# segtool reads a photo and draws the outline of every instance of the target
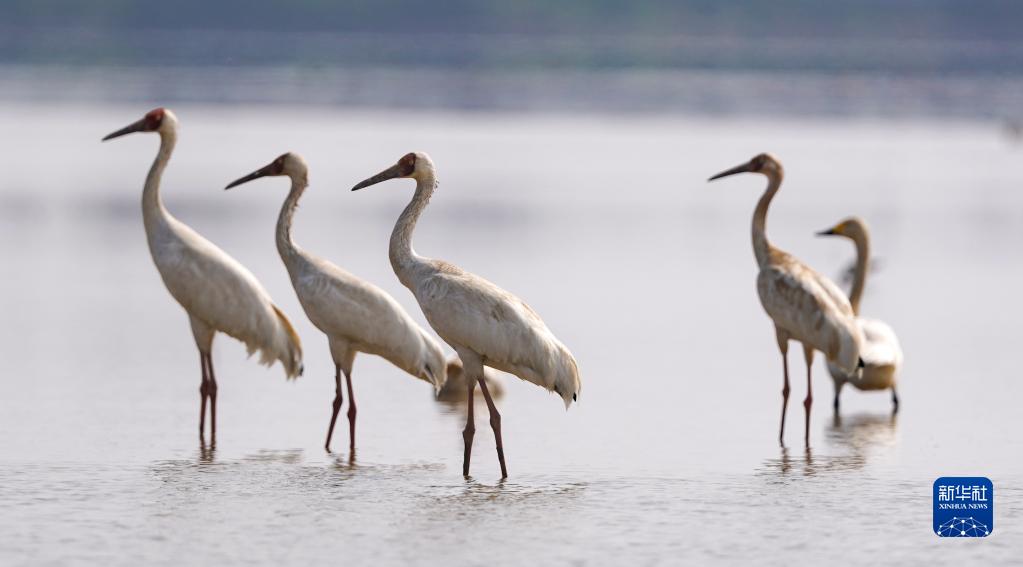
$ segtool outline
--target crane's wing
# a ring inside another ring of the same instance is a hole
[[[314,324],[328,336],[344,339],[361,351],[381,356],[413,375],[441,385],[446,364],[440,344],[414,321],[400,304],[384,290],[351,274],[330,262],[305,253],[301,264],[293,270],[292,281],[304,310]]]
[[[213,328],[245,343],[250,353],[261,351],[261,363],[269,365],[275,360],[280,360],[290,378],[301,374],[301,347],[299,339],[287,318],[273,303],[268,293],[251,272],[222,250],[182,223],[176,221],[167,233],[162,233],[160,243],[151,247],[154,260],[168,290],[189,314]]]
[[[785,330],[794,338],[811,346],[850,371],[854,370],[858,363],[861,335],[848,300],[834,284],[791,256],[779,254],[774,260],[760,271],[757,281],[758,291],[763,307],[776,324]]]
[[[450,345],[464,347],[482,356],[486,365],[508,372],[559,394],[568,405],[580,389],[577,365],[569,350],[555,337],[536,312],[520,299],[486,280],[444,262],[432,261],[432,270],[419,278],[413,291],[431,325]]]

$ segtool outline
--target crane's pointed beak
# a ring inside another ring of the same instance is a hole
[[[395,165],[379,173],[356,184],[351,190],[354,191],[391,179],[402,177],[399,163]]]
[[[236,180],[227,185],[224,190],[227,190],[237,186],[262,177],[270,175],[272,164],[271,164]]]
[[[829,229],[817,232],[816,235],[818,236],[822,236],[834,235],[838,234],[836,233],[834,228],[829,228]]]
[[[111,133],[104,137],[101,141],[107,141],[130,133],[139,132],[144,130],[145,119],[143,118],[121,129]]]
[[[717,174],[709,178],[708,181],[713,181],[725,177],[740,173],[749,172],[753,171],[751,163],[745,163],[740,165],[724,171]]]

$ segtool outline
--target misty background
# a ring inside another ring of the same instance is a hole
[[[406,0],[336,2],[303,0],[136,2],[117,1],[11,0],[0,6],[0,97],[37,100],[134,101],[151,99],[156,91],[167,102],[315,104],[345,107],[580,112],[645,112],[722,115],[749,114],[882,117],[911,116],[1018,121],[1023,96],[1023,5],[1009,1],[907,1],[819,2],[803,0],[717,2],[706,0],[618,2],[462,1],[440,3]]]

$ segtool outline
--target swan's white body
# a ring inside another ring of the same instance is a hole
[[[520,299],[486,280],[446,262],[419,256],[412,248],[412,235],[417,221],[437,186],[433,161],[424,153],[416,152],[405,156],[395,166],[357,185],[353,190],[396,177],[414,178],[417,182],[414,196],[397,221],[390,239],[389,256],[392,267],[399,280],[412,292],[431,326],[457,353],[468,377],[468,422],[465,432],[466,452],[462,470],[467,475],[473,428],[472,421],[472,393],[475,381],[480,384],[491,413],[491,424],[495,431],[502,474],[506,475],[499,426],[500,418],[482,379],[484,365],[506,372],[558,394],[567,408],[576,398],[581,388],[577,364],[570,352],[553,334],[535,311]]]
[[[870,264],[870,248],[869,231],[864,221],[857,217],[852,217],[840,223],[830,230],[820,233],[844,236],[852,240],[856,246],[857,256],[849,300],[863,334],[864,340],[861,351],[864,367],[858,372],[849,373],[837,365],[829,362],[828,367],[835,386],[835,410],[839,408],[839,397],[843,386],[847,383],[861,390],[882,390],[891,389],[895,409],[898,410],[898,397],[896,391],[896,381],[903,359],[903,354],[897,337],[893,329],[883,321],[859,317],[861,300],[865,286],[866,275]]]
[[[782,166],[772,155],[760,154],[749,162],[716,175],[711,180],[742,172],[760,173],[768,177],[768,186],[758,203],[753,216],[751,233],[754,252],[759,269],[757,288],[761,304],[774,323],[777,342],[783,357],[784,372],[783,405],[779,441],[783,443],[783,438],[789,385],[787,363],[787,346],[790,339],[802,343],[807,367],[807,396],[804,400],[806,425],[805,442],[809,447],[809,422],[812,399],[811,368],[815,349],[824,353],[828,361],[853,374],[861,363],[860,353],[863,336],[848,299],[834,283],[791,255],[773,246],[766,236],[766,216],[771,201],[780,187],[784,174]]]
[[[438,342],[416,323],[392,297],[380,288],[347,272],[336,265],[310,253],[295,244],[291,236],[293,217],[299,201],[308,184],[308,170],[305,160],[297,154],[288,152],[266,167],[232,184],[239,184],[264,175],[287,175],[291,180],[291,189],[281,209],[276,230],[277,247],[303,309],[313,324],[327,336],[331,354],[336,366],[350,381],[355,356],[359,352],[378,355],[415,377],[428,382],[438,391],[444,385],[447,365],[442,349]],[[351,427],[351,446],[354,447],[354,400],[349,386],[349,416]],[[341,392],[339,383],[334,407],[340,407]],[[327,439],[328,451],[335,412]]]
[[[875,390],[894,389],[897,376],[903,360],[903,354],[895,332],[889,325],[882,321],[874,319],[858,318],[864,337],[864,344],[861,350],[864,366],[858,373],[848,374],[836,365],[829,363],[828,367],[836,386],[836,395],[842,384],[846,382],[861,390]]]
[[[269,365],[280,360],[288,379],[300,376],[302,369],[302,353],[299,339],[290,322],[251,272],[215,245],[172,216],[163,205],[159,191],[160,180],[175,146],[177,134],[177,119],[170,110],[157,109],[135,124],[109,136],[105,139],[137,131],[156,131],[161,137],[160,149],[147,177],[143,191],[142,206],[144,225],[151,256],[169,292],[188,314],[197,347],[203,358],[203,409],[209,395],[215,408],[216,387],[210,356],[214,334],[219,331],[237,339],[245,344],[250,354],[259,351],[261,364]],[[215,416],[213,426],[215,436]]]

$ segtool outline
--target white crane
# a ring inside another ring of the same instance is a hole
[[[276,244],[303,309],[316,327],[326,335],[335,366],[336,391],[325,447],[329,452],[333,429],[342,403],[341,373],[346,377],[349,401],[350,449],[355,449],[356,406],[352,384],[352,369],[355,357],[358,352],[378,355],[415,377],[431,383],[437,391],[444,384],[447,364],[441,347],[437,341],[416,324],[400,305],[385,291],[304,250],[295,244],[291,236],[292,220],[300,198],[308,185],[308,169],[305,160],[296,153],[285,153],[268,165],[229,184],[226,189],[266,176],[288,176],[292,186],[281,209],[276,228]]]
[[[135,132],[156,132],[161,138],[160,148],[146,179],[142,199],[143,220],[151,256],[168,290],[188,314],[193,334],[200,356],[202,380],[201,387],[200,439],[204,441],[204,427],[207,399],[210,403],[211,441],[215,443],[217,386],[211,355],[212,343],[216,331],[222,332],[244,343],[250,354],[260,351],[262,365],[272,365],[274,361],[280,361],[289,380],[302,374],[302,354],[300,341],[290,322],[251,272],[227,254],[170,214],[163,205],[159,192],[160,180],[173,151],[177,137],[177,119],[169,109],[156,108],[141,119],[103,138],[104,141]]]
[[[809,447],[809,427],[812,402],[811,369],[815,350],[819,350],[832,362],[847,372],[853,373],[864,364],[860,356],[862,335],[848,300],[835,284],[789,254],[775,247],[768,241],[766,233],[766,216],[770,202],[780,187],[784,174],[781,164],[770,154],[759,154],[747,162],[711,177],[709,181],[744,172],[760,173],[768,178],[768,185],[755,210],[752,222],[752,243],[759,270],[757,281],[758,294],[763,307],[775,324],[777,343],[783,358],[784,386],[779,442],[783,444],[786,408],[790,389],[787,362],[788,340],[802,342],[807,369],[807,394],[804,400],[805,416],[805,444]]]
[[[413,293],[431,326],[457,352],[467,376],[473,377],[480,387],[488,406],[503,478],[507,476],[500,425],[501,417],[482,378],[484,365],[507,372],[558,394],[567,408],[577,397],[581,385],[576,361],[566,347],[558,340],[534,311],[520,299],[486,280],[443,261],[421,257],[412,249],[412,235],[417,221],[435,190],[436,178],[433,162],[424,152],[406,154],[394,166],[353,186],[353,191],[394,178],[412,178],[417,182],[414,196],[400,216],[391,235],[389,250],[390,262],[399,280]],[[468,475],[472,441],[475,430],[473,412],[474,380],[467,380],[467,423],[463,433],[464,446],[463,475]]]
[[[903,355],[897,336],[891,327],[882,321],[860,317],[860,305],[870,264],[870,242],[869,231],[865,221],[858,217],[849,217],[828,230],[817,233],[821,235],[834,235],[846,237],[854,242],[857,254],[849,300],[863,333],[864,341],[860,352],[865,365],[859,373],[847,373],[839,366],[829,362],[828,367],[835,386],[833,408],[838,413],[840,392],[846,382],[864,391],[891,389],[893,412],[898,412],[899,400],[896,390],[896,381],[903,359]]]

